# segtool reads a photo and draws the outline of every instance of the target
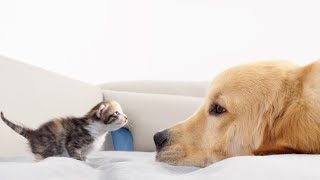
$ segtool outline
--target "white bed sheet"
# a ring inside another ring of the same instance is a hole
[[[34,163],[32,156],[14,157],[0,157],[0,180],[30,179],[35,180],[53,179],[56,180],[60,179],[73,180],[91,179],[116,180],[152,180],[191,179],[212,179],[216,180],[233,179],[259,180],[270,179],[288,179],[292,180],[299,179],[320,179],[320,155],[291,155],[255,156],[246,156],[230,158],[219,162],[205,168],[183,167],[172,166],[154,161],[154,153],[134,152],[115,152],[109,151],[107,152],[98,152],[90,155],[88,163],[82,162],[69,158],[64,158],[58,157],[48,158],[40,162]]]

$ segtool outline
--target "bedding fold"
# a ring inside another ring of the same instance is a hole
[[[173,166],[155,161],[154,158],[155,153],[145,152],[121,152],[105,151],[91,154],[88,158],[88,162],[82,162],[70,158],[56,157],[51,157],[39,162],[33,162],[32,156],[6,157],[0,157],[0,180],[7,180],[30,179],[35,180],[49,179],[80,180],[85,179],[100,180],[148,180],[146,179],[157,180],[194,179],[194,180],[209,179],[221,180],[228,179],[266,180],[269,179],[289,179],[293,180],[304,179],[320,179],[320,174],[318,165],[320,161],[320,155],[283,155],[261,156],[247,156],[235,157],[224,160],[204,168]]]

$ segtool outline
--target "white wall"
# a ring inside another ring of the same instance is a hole
[[[226,67],[248,61],[272,59],[286,59],[303,64],[320,57],[320,1],[268,0],[263,2],[254,0],[236,0],[232,1],[222,0],[101,0],[0,0],[0,54],[17,58],[26,62],[88,82],[97,83],[108,81],[140,79],[199,80],[211,79],[217,72]]]

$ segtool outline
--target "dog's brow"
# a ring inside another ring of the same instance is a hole
[[[216,93],[215,93],[213,97],[213,98],[210,99],[215,100],[216,100],[220,98],[221,95],[222,97],[222,93],[220,92]]]
[[[226,99],[225,99],[224,95],[220,92],[216,93],[213,97],[214,98],[210,98],[211,102],[211,103],[215,103],[220,105],[224,107],[224,108],[228,108],[227,105]]]

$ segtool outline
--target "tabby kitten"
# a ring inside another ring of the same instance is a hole
[[[121,107],[116,101],[104,101],[93,107],[87,114],[82,117],[76,117],[56,118],[40,126],[38,129],[34,130],[14,124],[4,117],[3,113],[1,111],[1,118],[8,126],[18,133],[26,138],[29,142],[32,152],[35,156],[36,160],[40,160],[52,156],[58,156],[71,157],[75,159],[85,161],[88,153],[95,149],[100,148],[104,141],[108,131],[116,130],[126,125],[128,121],[127,117],[123,112]]]

